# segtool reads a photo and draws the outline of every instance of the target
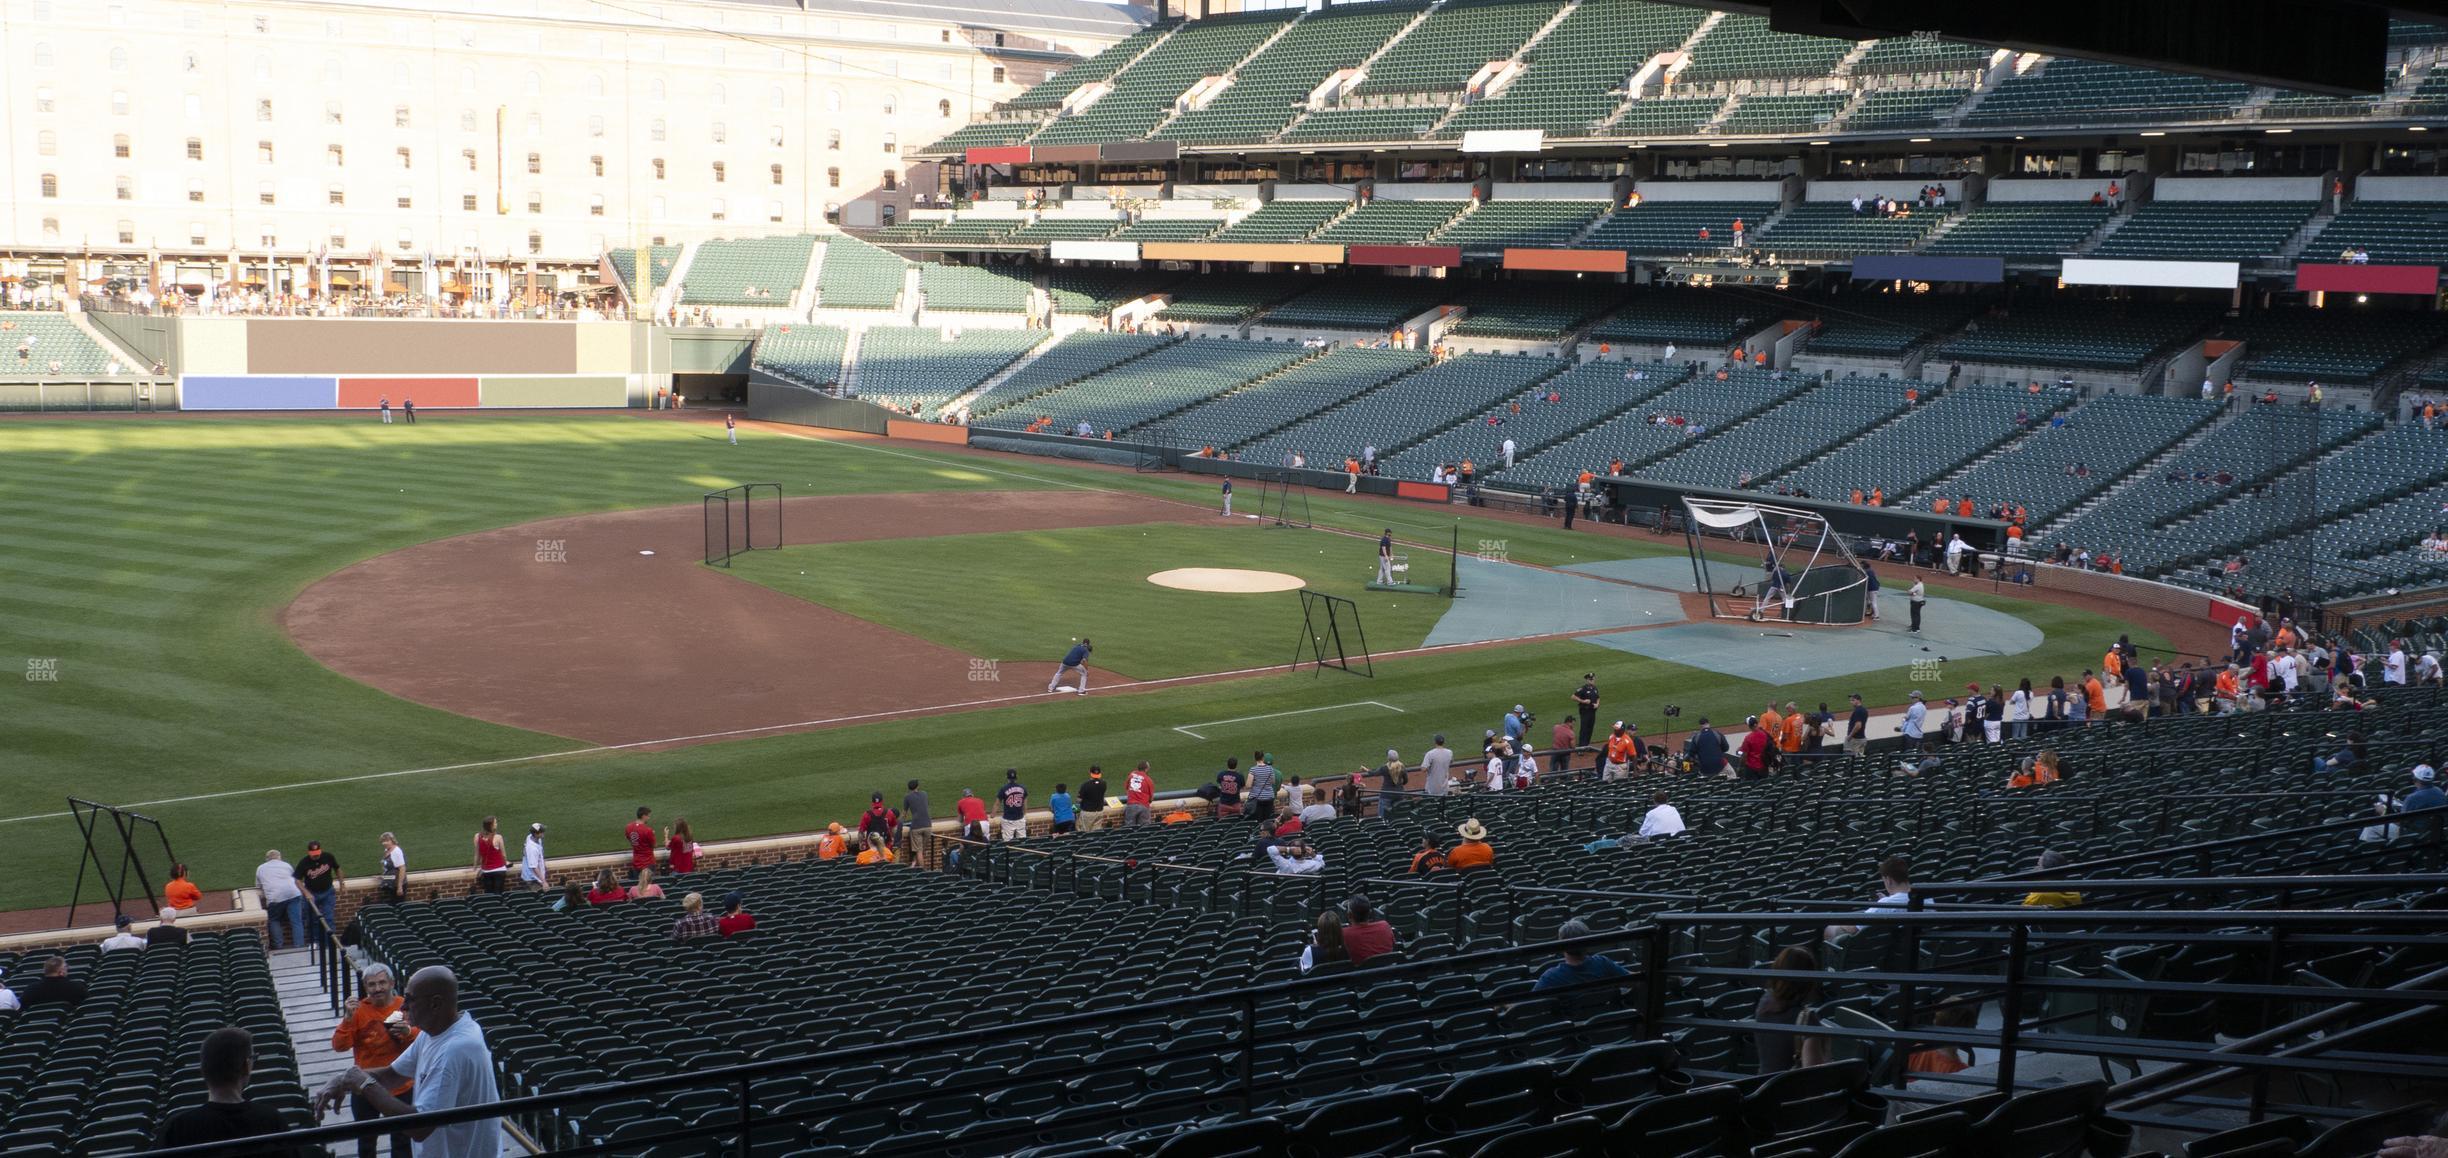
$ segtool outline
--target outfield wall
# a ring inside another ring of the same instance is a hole
[[[674,371],[724,371],[744,363],[751,338],[739,331],[641,338],[643,328],[623,322],[497,321],[408,318],[386,319],[199,317],[170,320],[161,337],[178,380],[178,406],[190,410],[364,410],[387,397],[396,408],[412,398],[420,409],[625,408],[641,405],[655,389],[671,385]]]
[[[183,410],[371,410],[387,397],[395,409],[413,400],[420,409],[587,408],[628,408],[632,403],[631,379],[626,375],[353,375],[189,374],[179,378],[180,405]]]

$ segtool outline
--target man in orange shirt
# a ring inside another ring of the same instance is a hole
[[[1865,500],[1864,492],[1860,488],[1856,487],[1851,489],[1849,500],[1849,504],[1859,506],[1864,504]]]
[[[2103,685],[2097,676],[2089,669],[2084,670],[2081,688],[2089,709],[2090,718],[2096,720],[2103,716],[2106,710],[2106,699]]]
[[[1785,706],[1783,729],[1780,738],[1780,749],[1786,753],[1798,753],[1802,749],[1807,723],[1796,702],[1789,700]]]
[[[1883,487],[1873,487],[1868,504],[1873,507],[1883,506],[1884,498]]]
[[[1775,700],[1768,700],[1758,717],[1758,728],[1767,735],[1770,746],[1784,751],[1783,735],[1785,728],[1784,717],[1778,712]]]
[[[1950,505],[1942,495],[1933,500],[1932,512],[1944,516],[1950,513]]]
[[[1631,765],[1639,750],[1638,741],[1633,737],[1624,721],[1616,721],[1612,732],[1606,739],[1605,745],[1603,779],[1610,780],[1622,779],[1629,775]]]
[[[1964,496],[1959,499],[1955,509],[1955,514],[1959,517],[1972,517],[1975,513],[1974,503],[1969,496]]]
[[[1487,842],[1487,829],[1475,818],[1469,818],[1456,828],[1462,842],[1445,855],[1446,868],[1458,871],[1492,866],[1494,858],[1492,848]]]
[[[2219,672],[2214,682],[2213,699],[2214,710],[2219,714],[2228,714],[2234,711],[2240,695],[2240,690],[2236,665],[2230,664]]]
[[[390,1021],[404,1006],[396,991],[395,977],[385,965],[371,964],[361,975],[362,997],[334,1030],[331,1047],[334,1052],[351,1052],[353,1066],[370,1073],[391,1065],[419,1034],[405,1019]],[[362,1121],[383,1116],[360,1090],[349,1096],[353,1119]],[[357,1141],[359,1158],[373,1158],[380,1146],[379,1138],[368,1136]],[[395,1158],[403,1158],[411,1150],[405,1133],[391,1137],[391,1150]],[[404,1083],[390,1092],[401,1099],[408,1100],[413,1083]]]
[[[2104,656],[2101,670],[2108,679],[2121,689],[2125,687],[2124,670],[2124,660],[2120,649],[2112,646]],[[2094,710],[2100,710],[2105,706],[2102,702],[2094,702]]]

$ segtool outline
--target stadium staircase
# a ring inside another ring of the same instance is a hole
[[[1365,80],[1368,68],[1420,27],[1431,15],[1445,6],[1448,0],[1436,0],[1415,14],[1413,18],[1381,43],[1355,66]],[[1314,112],[1347,107],[1372,107],[1367,105],[1347,106],[1336,104],[1320,109],[1303,108],[1279,130],[1265,139],[1271,142],[1291,140],[1298,129]]]
[[[938,413],[949,413],[963,410],[988,391],[1000,386],[1014,375],[1037,361],[1063,339],[1059,337],[1049,336],[1020,357],[969,389],[943,403],[939,408]]]
[[[845,337],[843,353],[843,368],[837,390],[844,397],[856,397],[860,347],[865,330],[863,327],[849,330]]]
[[[1687,54],[1727,17],[1725,12],[1711,10],[1671,52]],[[1638,100],[1627,91],[1624,97],[1600,122],[1591,135],[1605,137],[1628,115]],[[1720,108],[1710,122],[1712,127],[1730,113],[1731,101]],[[1628,73],[1623,81],[1627,83],[1632,78]]]
[[[117,364],[121,375],[149,375],[151,363],[134,355],[126,346],[91,322],[82,311],[65,315],[72,324],[107,355],[108,359]]]
[[[2339,216],[2327,207],[2331,202],[2327,197],[2321,200],[2322,207],[2278,249],[2278,257],[2290,261],[2300,258],[2310,246],[2329,225]]]
[[[2133,219],[2141,206],[2130,197],[2124,210],[2113,213],[2089,236],[2068,251],[2070,255],[2088,254],[2096,251],[2111,237]]]
[[[666,280],[655,287],[650,301],[654,317],[672,316],[679,305],[684,284],[699,250],[699,243],[690,242],[682,245],[680,254],[674,261]]]
[[[812,315],[819,298],[818,285],[826,244],[824,238],[820,234],[815,240],[800,282],[790,300],[798,317],[805,318]]]
[[[1284,22],[1220,74],[1224,85],[1209,94],[1209,103],[1224,99],[1236,81],[1241,70],[1259,57],[1308,18],[1308,12]],[[1147,140],[1156,140],[1162,137],[1166,129],[1187,112],[1197,110],[1187,109],[1177,94],[1170,108],[1157,122],[1137,137]]]
[[[1960,127],[1985,99],[2007,80],[2018,75],[2014,70],[2014,65],[2020,56],[2011,53],[2007,58],[1986,70],[1967,98],[1936,120],[1939,127],[1949,129]],[[2033,64],[2032,73],[2045,67],[2045,61]]]
[[[2100,506],[2139,486],[2157,483],[2160,472],[2168,463],[2185,454],[2249,411],[2246,406],[2228,406],[2211,421],[2132,468],[2110,486],[2094,493],[2056,517],[2027,528],[2027,543],[2042,541]]]
[[[1584,0],[1567,0],[1556,13],[1507,58],[1507,64],[1518,66],[1559,26],[1579,8]],[[1432,126],[1422,136],[1429,139],[1441,138],[1448,124],[1472,103],[1465,100],[1454,102],[1446,108]]]

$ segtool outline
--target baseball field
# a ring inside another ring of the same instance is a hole
[[[1725,637],[1681,636],[1673,651],[1642,642],[1674,616],[1681,544],[1379,500],[1315,496],[1310,530],[1217,517],[1212,481],[746,427],[734,448],[717,425],[666,417],[445,415],[387,428],[370,420],[166,418],[11,422],[0,444],[0,910],[66,903],[82,846],[65,804],[74,795],[153,815],[206,889],[244,885],[265,849],[322,840],[352,873],[371,868],[381,831],[396,831],[415,869],[464,864],[478,819],[547,823],[554,855],[611,849],[639,803],[713,841],[852,820],[872,792],[924,780],[944,815],[963,786],[984,790],[1016,766],[1034,791],[1148,758],[1163,789],[1192,787],[1230,756],[1265,747],[1291,773],[1344,773],[1397,747],[1412,761],[1439,730],[1466,749],[1516,701],[1560,719],[1582,672],[1597,672],[1606,708],[1658,732],[1665,704],[1735,722],[1767,699],[1900,705],[1908,691],[2075,674],[2121,632],[2160,647],[2162,634],[2090,608],[1949,587],[1945,605],[2011,625],[2017,644],[1890,652],[1751,663]],[[1303,632],[1299,597],[1162,588],[1149,575],[1183,566],[1275,572],[1357,603],[1375,675],[1283,670]],[[700,495],[747,481],[781,484],[787,546],[713,569],[700,563]],[[1462,599],[1367,591],[1377,534],[1390,526],[1421,573],[1442,571],[1457,526],[1465,554]],[[1043,694],[1056,659],[1081,635],[1095,639],[1088,697]]]

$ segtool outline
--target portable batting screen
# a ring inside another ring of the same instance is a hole
[[[1373,678],[1373,666],[1356,602],[1349,599],[1302,588],[1295,591],[1302,605],[1303,627],[1291,667],[1296,673],[1303,665],[1314,665],[1318,674],[1328,667]]]
[[[730,558],[747,551],[779,549],[783,544],[783,523],[781,489],[777,483],[754,483],[726,488],[703,496],[703,513],[705,544],[704,563],[728,567]]]
[[[1711,617],[1831,625],[1857,625],[1865,622],[1867,575],[1858,559],[1819,513],[1795,508],[1685,496],[1682,500],[1688,551],[1694,571],[1695,589],[1706,601]],[[1718,592],[1719,568],[1712,566],[1705,538],[1712,533],[1757,546],[1762,558],[1757,575],[1733,583],[1728,591]]]

